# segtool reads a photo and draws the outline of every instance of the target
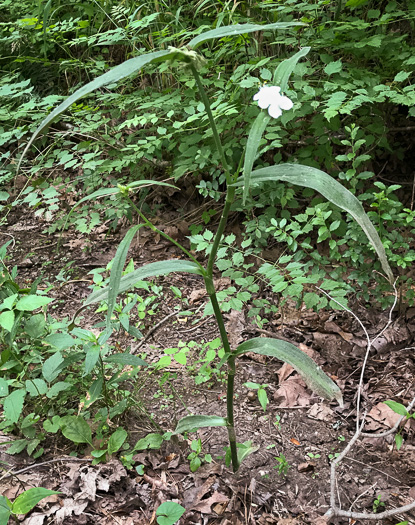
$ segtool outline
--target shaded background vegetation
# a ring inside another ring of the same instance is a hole
[[[307,45],[313,50],[296,68],[287,94],[294,100],[294,108],[267,127],[260,163],[292,161],[320,168],[335,176],[363,201],[383,240],[396,271],[400,275],[406,304],[413,304],[412,276],[408,271],[415,258],[413,238],[414,205],[413,140],[415,88],[413,82],[415,1],[340,0],[235,2],[226,1],[162,2],[63,1],[33,2],[0,0],[0,43],[2,76],[0,83],[0,179],[5,213],[20,202],[33,207],[37,215],[47,218],[47,232],[61,228],[68,212],[59,198],[70,191],[81,197],[115,180],[122,183],[147,177],[161,178],[174,177],[182,187],[196,187],[200,194],[220,200],[223,181],[219,157],[213,145],[204,108],[196,96],[192,77],[184,70],[157,65],[126,82],[83,98],[35,144],[19,179],[14,181],[16,164],[25,142],[45,115],[76,88],[128,58],[156,49],[183,45],[201,31],[229,23],[303,21],[308,25],[295,31],[268,32],[218,40],[202,47],[206,63],[203,72],[205,86],[214,101],[213,108],[228,157],[240,157],[246,140],[246,121],[251,122],[259,111],[251,99],[261,83],[269,81],[279,61]],[[237,219],[245,223],[250,251],[263,254],[283,241],[289,245],[281,265],[291,261],[307,264],[306,268],[325,267],[327,276],[337,282],[347,276],[350,284],[338,292],[343,295],[356,285],[356,292],[368,301],[377,263],[358,228],[331,205],[307,190],[299,191],[279,183],[251,193],[251,204]],[[107,219],[115,229],[127,209],[105,202],[86,204],[72,219],[72,226],[82,233],[87,233]],[[216,221],[214,204],[189,225],[194,236]],[[144,192],[141,203],[148,212],[166,204],[156,204]],[[381,278],[375,297],[382,307],[387,305]],[[296,288],[282,290],[292,296]],[[314,299],[307,306],[317,306]],[[236,203],[235,212],[243,209]]]

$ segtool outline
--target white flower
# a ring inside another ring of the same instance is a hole
[[[265,85],[265,86],[260,87],[259,91],[254,95],[253,100],[258,101],[258,106],[262,109],[268,109],[268,112],[271,117],[276,118],[280,117],[282,114],[282,110],[290,110],[293,106],[293,102],[287,97],[281,94],[281,88],[277,86],[269,86]]]

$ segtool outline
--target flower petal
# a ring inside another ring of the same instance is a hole
[[[278,103],[279,107],[284,110],[288,110],[292,108],[293,107],[293,103],[292,100],[285,96],[280,96]]]
[[[275,104],[269,106],[268,111],[269,115],[273,118],[278,118],[282,115],[282,111],[279,105]]]

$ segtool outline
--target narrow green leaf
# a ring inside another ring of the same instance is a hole
[[[280,87],[283,93],[287,90],[289,78],[298,62],[301,58],[307,55],[311,49],[311,47],[304,47],[294,55],[282,61],[278,66],[274,74],[273,84]]]
[[[130,245],[135,235],[142,225],[140,224],[130,228],[119,245],[114,258],[113,261],[110,277],[108,297],[108,308],[106,316],[106,323],[107,331],[111,326],[111,318],[115,305],[125,263]]]
[[[54,494],[60,494],[60,492],[55,491],[47,489],[40,487],[32,488],[24,492],[15,499],[12,505],[12,509],[13,513],[18,514],[26,514],[36,506],[38,502],[47,497]]]
[[[387,400],[383,403],[385,404],[396,413],[402,416],[405,416],[409,415],[407,410],[406,407],[402,404],[391,400]]]
[[[268,403],[268,399],[267,394],[264,388],[260,388],[258,391],[258,399],[260,403],[262,408],[263,408],[264,412],[266,412],[266,408]]]
[[[401,434],[396,434],[395,437],[395,441],[397,450],[399,451],[402,446],[403,442],[403,438]]]
[[[337,181],[326,173],[318,169],[312,167],[288,163],[279,165],[262,168],[251,173],[251,184],[255,183],[268,182],[280,180],[297,185],[314,189],[335,205],[348,212],[362,228],[376,252],[381,263],[383,269],[391,283],[394,279],[392,271],[387,260],[385,249],[376,230],[365,212],[361,203],[354,195]],[[242,177],[234,185],[243,187],[244,181]]]
[[[211,415],[191,415],[183,418],[179,421],[173,434],[181,434],[190,430],[199,428],[208,427],[227,426],[227,420],[223,417]]]
[[[4,418],[12,423],[16,423],[21,415],[23,408],[24,399],[26,395],[26,391],[22,389],[18,389],[13,391],[10,395],[5,398],[3,404]]]
[[[48,0],[48,1],[45,6],[43,12],[43,34],[44,38],[46,38],[47,32],[47,28],[48,20],[51,9],[52,4],[52,0]]]
[[[240,355],[248,352],[254,352],[258,354],[274,357],[291,365],[302,377],[311,390],[323,398],[330,400],[336,399],[340,406],[343,406],[342,394],[339,388],[308,355],[303,352],[294,345],[288,342],[276,339],[266,338],[254,338],[243,343],[237,347],[236,355]]]
[[[258,24],[238,24],[225,26],[205,32],[192,39],[188,44],[188,46],[194,49],[200,44],[205,41],[217,38],[221,38],[229,36],[236,36],[241,34],[245,34],[258,31],[270,30],[287,29],[294,26],[305,26],[306,24],[299,22],[279,22],[264,25]]]
[[[31,137],[23,152],[18,164],[17,171],[19,170],[21,162],[32,144],[41,131],[57,117],[79,99],[95,90],[107,85],[112,84],[130,75],[139,71],[142,67],[151,62],[166,58],[171,54],[169,50],[163,50],[148,53],[128,60],[119,65],[85,85],[76,91],[49,114],[40,124]]]
[[[92,446],[92,435],[91,430],[87,422],[80,416],[66,416],[61,418],[60,422],[62,434],[68,439],[76,443],[86,443]]]
[[[86,407],[88,407],[94,403],[100,396],[102,391],[103,385],[103,378],[99,376],[92,384],[89,390],[89,398],[85,404]]]
[[[105,362],[120,364],[124,366],[143,366],[147,367],[149,364],[137,356],[129,353],[121,353],[119,354],[114,354],[105,358],[104,361]]]
[[[120,428],[119,428],[111,435],[109,440],[108,443],[108,455],[112,455],[118,451],[124,443],[128,436],[128,434],[124,429]]]
[[[246,146],[245,152],[243,172],[244,183],[243,194],[243,203],[245,204],[250,188],[250,179],[253,165],[256,159],[258,149],[264,131],[271,118],[266,111],[261,111],[256,118],[250,130]]]
[[[101,352],[101,347],[97,345],[94,345],[87,350],[85,358],[84,367],[84,376],[89,374],[93,369],[97,363],[99,359]]]
[[[118,292],[121,293],[133,287],[138,281],[151,277],[162,275],[166,275],[173,272],[184,272],[202,275],[202,271],[199,265],[191,261],[173,259],[171,260],[161,261],[147,264],[128,274],[123,276],[120,281]],[[95,291],[86,299],[83,307],[105,300],[107,300],[109,292],[109,286]]]

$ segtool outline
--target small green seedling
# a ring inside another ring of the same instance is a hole
[[[279,430],[281,430],[281,416],[277,415],[276,414],[275,419],[274,426]]]
[[[284,477],[288,474],[288,469],[291,468],[286,458],[283,454],[280,454],[280,456],[274,458],[276,459],[278,463],[275,467],[273,468],[278,470],[278,474],[284,476]]]
[[[32,510],[37,504],[41,500],[51,495],[58,494],[61,493],[40,487],[36,488],[32,488],[27,490],[21,494],[12,502],[6,496],[0,496],[0,525],[7,525],[10,517],[16,518],[17,515],[26,514]]]
[[[266,384],[264,385],[252,382],[247,382],[243,384],[248,388],[255,390],[257,390],[258,395],[258,399],[265,413],[267,405],[269,401],[267,395],[266,390],[265,390],[269,385]]]
[[[310,452],[306,454],[308,455],[307,456],[311,459],[318,459],[322,456],[319,454],[314,454]]]
[[[411,414],[407,411],[406,407],[400,403],[390,400],[383,402],[397,414],[406,418],[405,422],[412,417],[415,418],[415,412]],[[398,432],[395,436],[395,442],[397,450],[401,449],[403,442],[403,438],[401,432],[402,428],[406,425],[402,425],[398,430]]]
[[[205,454],[201,459],[200,455],[202,454],[202,444],[201,439],[196,439],[192,441],[191,446],[192,451],[187,458],[190,462],[190,470],[193,472],[197,471],[203,463],[212,463],[212,458],[210,454]]]
[[[158,508],[156,512],[157,520],[158,525],[172,525],[178,521],[184,513],[186,509],[179,504],[174,502],[163,502]]]
[[[378,495],[376,499],[374,500],[373,505],[373,512],[376,513],[382,508],[385,507],[385,501],[384,503],[381,499],[381,495]]]

